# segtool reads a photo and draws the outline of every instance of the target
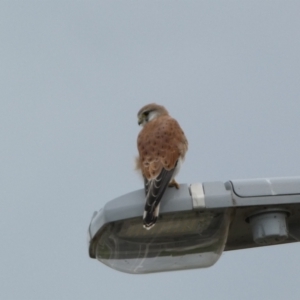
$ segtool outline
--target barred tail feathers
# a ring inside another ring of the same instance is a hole
[[[154,179],[148,181],[148,183],[146,179],[145,182],[146,200],[143,217],[143,227],[148,230],[152,228],[155,224],[159,215],[159,210],[160,202],[167,187],[169,183],[172,178],[175,168],[170,170],[167,170],[163,168],[160,174]]]
[[[150,230],[155,224],[158,218],[159,214],[159,210],[160,204],[158,204],[154,211],[150,211],[144,210],[143,219],[143,227],[148,230]]]

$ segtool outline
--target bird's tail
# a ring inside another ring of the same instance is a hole
[[[148,230],[152,228],[155,224],[159,215],[159,208],[160,202],[167,187],[171,179],[175,169],[167,170],[163,168],[159,175],[154,179],[147,181],[146,179],[145,182],[146,200],[143,217],[143,227]],[[175,166],[176,168],[177,161]]]
[[[149,210],[145,209],[144,211],[143,218],[143,227],[148,230],[150,230],[155,224],[159,215],[159,210],[160,204],[158,204],[155,208],[154,210]]]

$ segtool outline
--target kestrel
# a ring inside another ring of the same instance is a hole
[[[144,184],[146,196],[146,200],[143,218],[143,227],[149,230],[154,226],[158,218],[160,202],[165,191],[168,186],[179,188],[179,185],[174,178],[177,174],[184,159],[188,146],[188,142],[178,122],[170,116],[167,110],[162,106],[153,103],[142,107],[138,113],[138,124],[143,127],[138,136],[137,141],[139,156],[136,161],[136,168],[141,171],[144,179]]]

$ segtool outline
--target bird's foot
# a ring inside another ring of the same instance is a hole
[[[176,187],[174,188],[179,189],[180,186],[179,185],[175,180],[176,179],[172,179],[172,180],[169,184],[168,186],[171,187]]]

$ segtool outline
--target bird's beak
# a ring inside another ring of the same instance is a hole
[[[140,117],[138,119],[138,125],[141,125],[143,121],[143,119],[144,118]]]

